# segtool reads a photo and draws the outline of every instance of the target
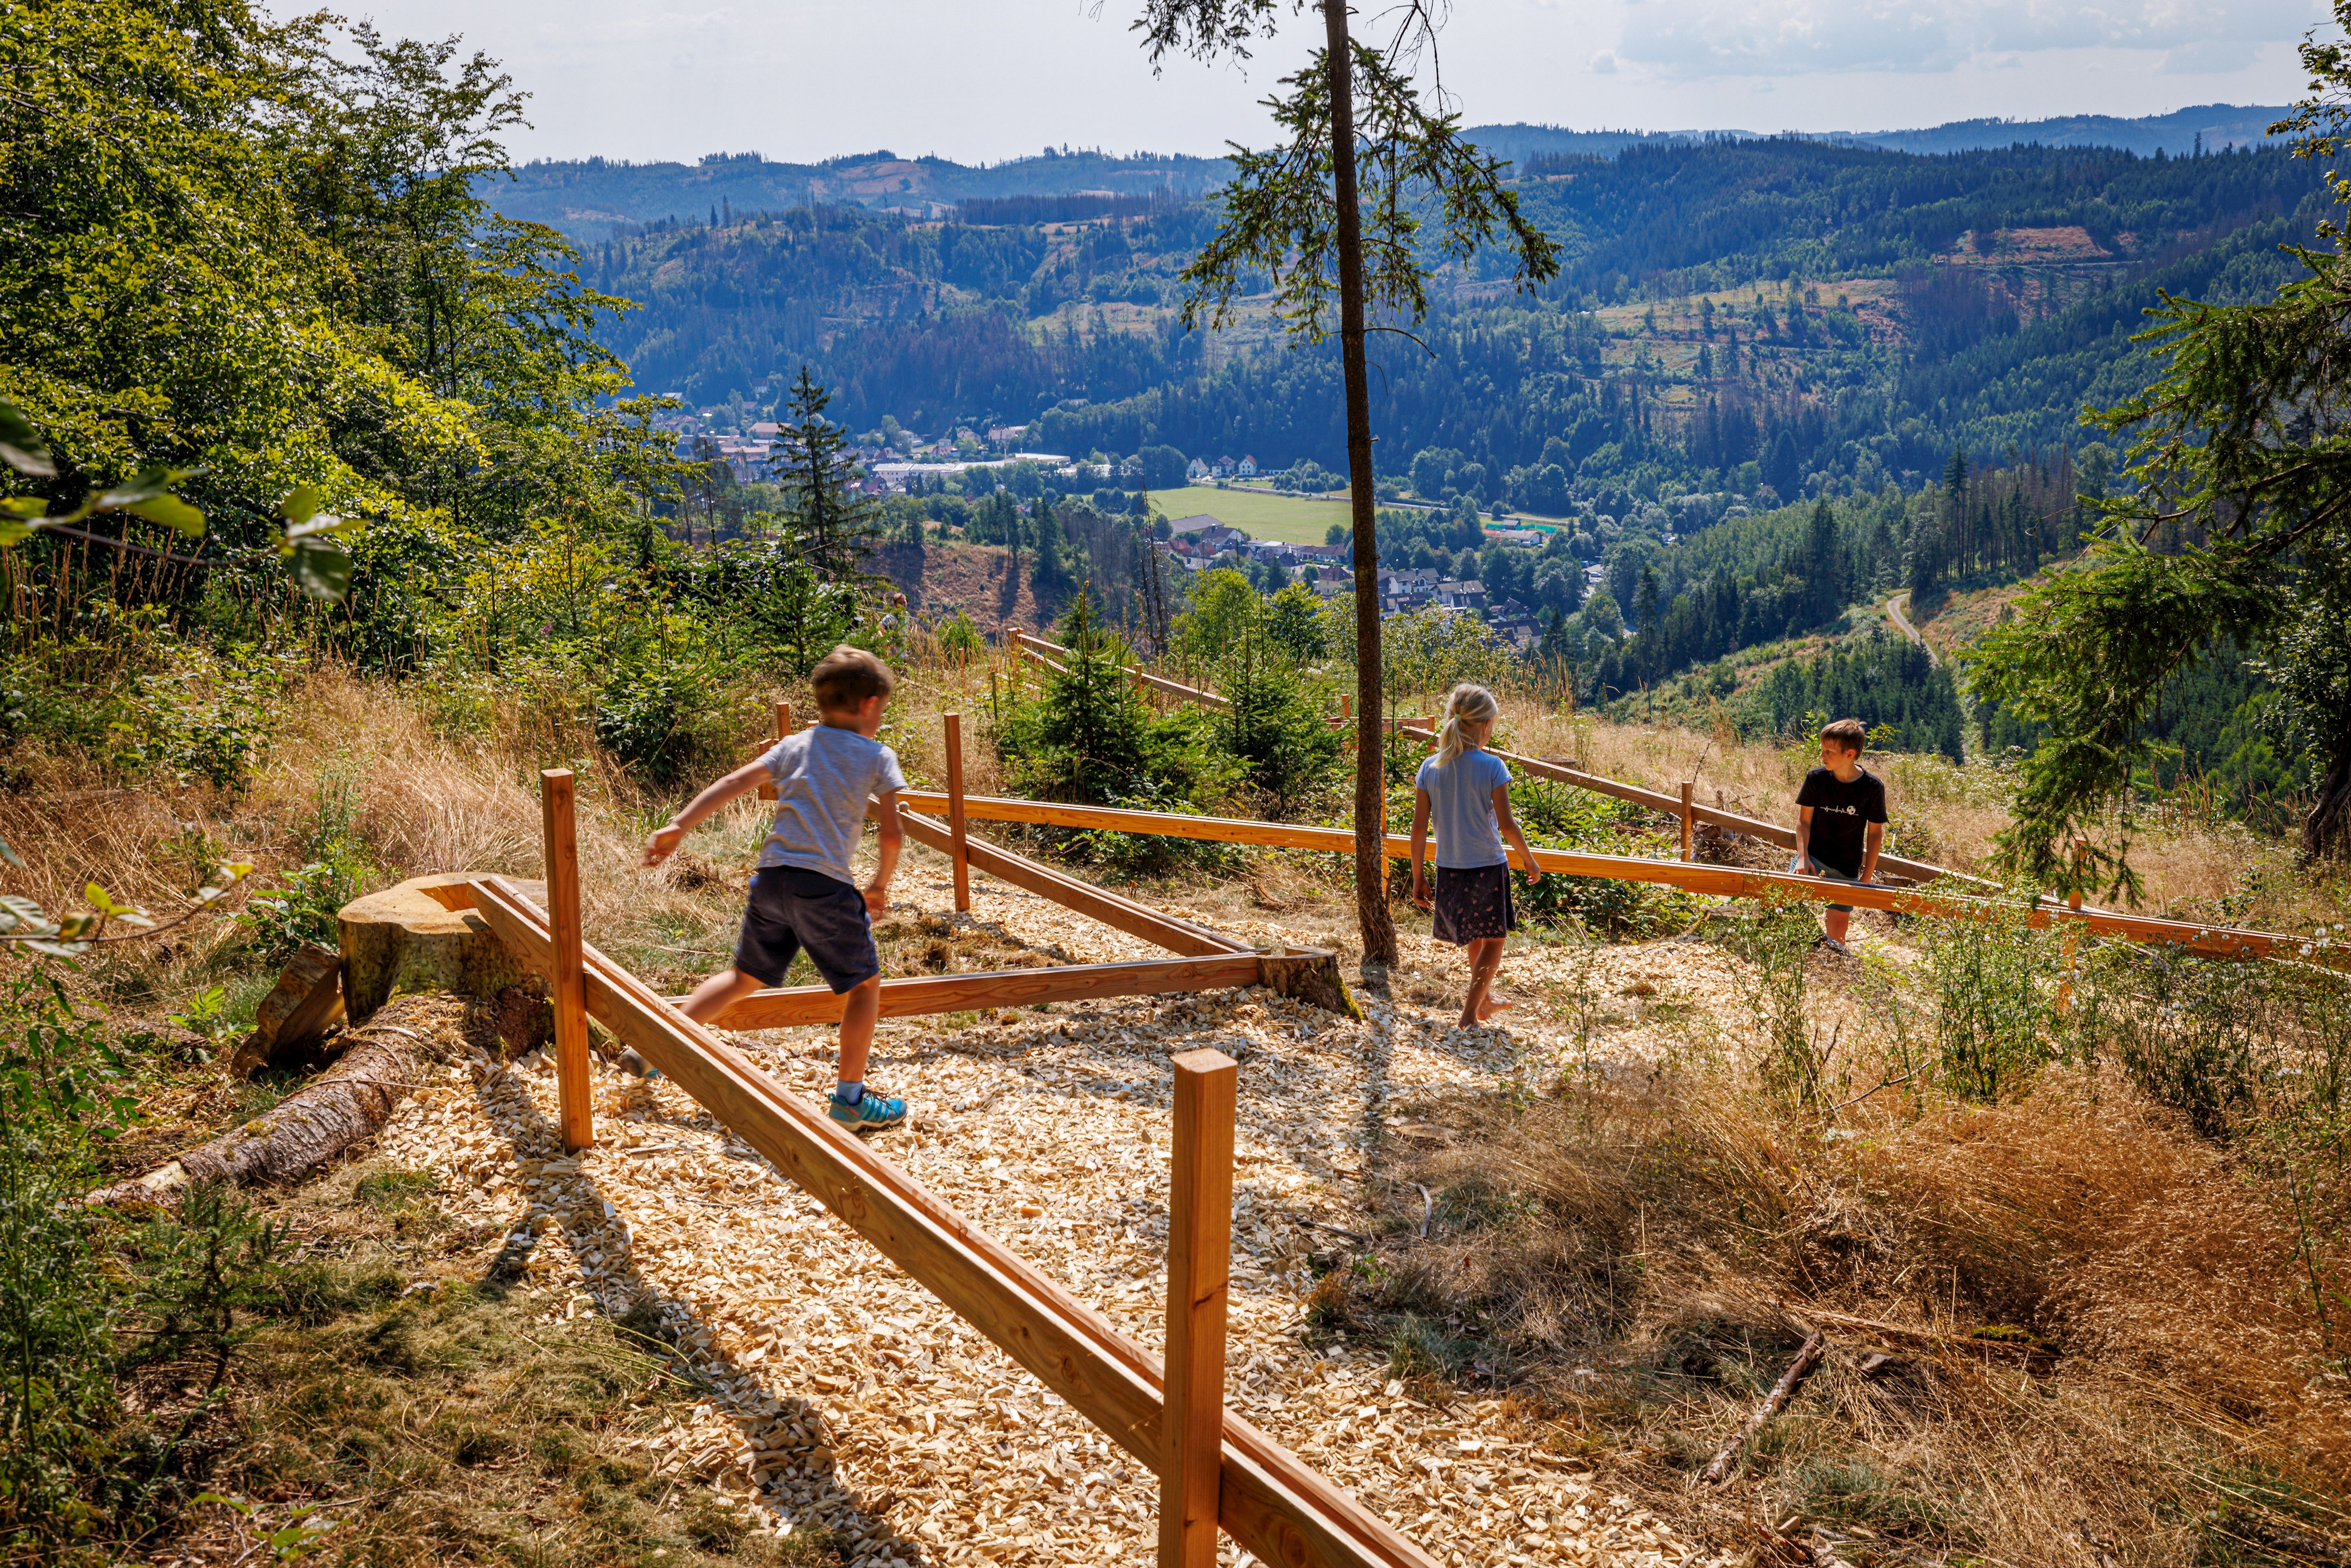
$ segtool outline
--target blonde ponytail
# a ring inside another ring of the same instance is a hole
[[[1499,717],[1499,704],[1490,691],[1479,685],[1465,684],[1457,685],[1447,696],[1446,718],[1439,738],[1436,758],[1440,767],[1450,765],[1469,747],[1462,731],[1464,722],[1489,725]]]

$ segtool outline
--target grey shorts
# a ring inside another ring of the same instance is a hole
[[[761,867],[754,875],[733,967],[769,987],[780,986],[794,957],[805,949],[820,977],[835,994],[844,994],[880,971],[864,896],[854,887],[820,873],[790,867]]]
[[[1863,881],[1857,874],[1841,870],[1826,861],[1814,857],[1813,862],[1817,875],[1823,879],[1857,885],[1873,885]],[[1803,856],[1792,856],[1788,869],[1789,874],[1803,874],[1799,871]],[[1827,907],[1833,911],[1851,913],[1854,906],[1841,904],[1831,904]]]

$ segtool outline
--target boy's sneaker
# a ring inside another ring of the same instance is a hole
[[[1818,938],[1816,945],[1839,956],[1849,956],[1849,950],[1844,943],[1823,935]]]
[[[907,1106],[902,1098],[883,1097],[868,1089],[855,1105],[845,1104],[830,1092],[826,1097],[828,1115],[838,1124],[853,1132],[874,1132],[891,1130],[903,1124],[907,1115]]]

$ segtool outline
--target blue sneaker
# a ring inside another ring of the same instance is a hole
[[[902,1098],[883,1097],[868,1089],[855,1105],[844,1104],[831,1093],[826,1096],[828,1115],[838,1124],[853,1132],[876,1132],[895,1129],[904,1124],[907,1114],[906,1103]]]

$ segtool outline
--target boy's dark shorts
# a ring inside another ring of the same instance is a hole
[[[755,873],[734,960],[735,968],[769,987],[780,986],[795,955],[805,949],[821,977],[835,994],[843,994],[879,973],[879,962],[864,897],[857,889],[820,873],[789,867],[762,867]]]
[[[1466,947],[1471,941],[1499,938],[1518,927],[1507,862],[1489,866],[1466,869],[1437,867],[1432,935],[1437,941]]]
[[[1813,862],[1817,875],[1823,879],[1861,885],[1872,885],[1862,881],[1857,872],[1848,872],[1815,856]],[[1792,858],[1788,870],[1790,874],[1802,874],[1799,869],[1805,858],[1800,854]],[[1852,913],[1854,906],[1843,904],[1831,904],[1826,907],[1833,912]]]

